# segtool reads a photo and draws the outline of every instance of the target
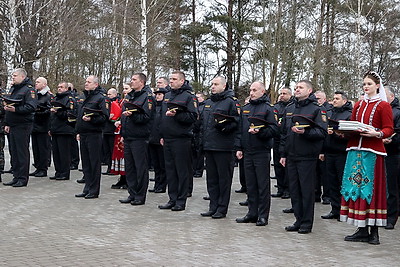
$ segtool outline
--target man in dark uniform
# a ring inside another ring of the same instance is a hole
[[[105,123],[109,116],[107,107],[106,106],[102,88],[99,85],[99,81],[96,76],[90,75],[85,82],[85,92],[84,90],[85,99],[80,107],[78,107],[78,111],[76,129],[80,139],[80,146],[82,162],[82,167],[85,180],[85,185],[82,194],[76,194],[75,197],[82,197],[89,199],[98,198],[100,190],[101,168],[101,155],[102,133]]]
[[[70,169],[73,170],[77,170],[80,161],[79,150],[79,144],[77,139],[76,138],[76,131],[72,137],[71,150],[71,164]],[[74,87],[72,83],[68,83],[68,90],[72,98],[73,97],[75,100],[76,104],[78,104],[79,98],[79,94],[78,96],[77,91]]]
[[[278,134],[278,128],[276,120],[274,116],[274,110],[267,97],[264,84],[260,82],[254,82],[250,87],[250,102],[243,107],[242,114],[241,136],[240,149],[236,154],[238,158],[244,158],[244,163],[248,201],[248,213],[242,218],[237,218],[236,221],[242,223],[256,222],[256,226],[264,226],[268,224],[271,199],[270,192],[270,152],[273,145],[273,137]]]
[[[273,158],[275,175],[277,182],[278,190],[276,194],[271,194],[272,197],[280,197],[287,200],[290,196],[289,191],[288,180],[285,174],[285,168],[279,163],[280,157],[279,149],[280,139],[280,134],[274,137],[273,150]],[[278,102],[274,106],[274,111],[276,115],[277,119],[278,126],[281,127],[282,118],[285,113],[286,106],[293,101],[291,89],[286,87],[279,89],[279,95]]]
[[[145,203],[149,180],[148,163],[148,142],[154,117],[154,97],[149,92],[150,88],[146,84],[147,77],[142,73],[136,73],[132,75],[130,86],[133,90],[125,97],[129,101],[124,104],[121,119],[122,124],[121,133],[124,140],[124,153],[126,176],[129,195],[127,199],[120,200],[121,203],[130,203],[133,205],[144,205]]]
[[[400,106],[398,98],[394,94],[390,87],[385,87],[388,100],[392,108],[393,114],[394,126],[395,134],[390,138],[383,139],[383,140],[387,154],[385,158],[385,162],[387,175],[387,188],[388,192],[387,205],[387,224],[385,229],[393,230],[399,215],[399,195],[400,161]]]
[[[193,177],[197,178],[201,178],[203,176],[205,155],[204,150],[201,144],[201,136],[200,132],[201,128],[201,120],[197,120],[194,126],[193,133],[194,137],[193,138]],[[205,97],[203,93],[197,93],[196,95],[198,102],[198,113],[201,115],[203,112],[205,104]]]
[[[47,85],[47,80],[43,77],[36,78],[35,87],[37,93],[38,103],[36,111],[34,117],[34,121],[32,133],[32,146],[34,161],[34,165],[36,169],[34,172],[30,173],[30,176],[41,177],[46,177],[49,163],[50,147],[51,149],[49,131],[50,127],[50,101],[52,96],[50,93],[50,89]]]
[[[12,159],[13,176],[13,180],[3,184],[8,186],[19,187],[27,186],[29,175],[30,156],[29,149],[29,144],[30,136],[33,126],[34,113],[37,106],[37,99],[35,90],[24,69],[15,69],[12,75],[12,82],[11,93],[9,97],[9,101],[5,101],[6,103],[4,110],[6,111],[5,118],[5,132],[9,134],[9,139],[10,151]]]
[[[296,231],[302,234],[306,234],[311,232],[313,224],[315,195],[314,196],[316,167],[318,156],[321,151],[323,143],[327,133],[327,123],[326,112],[323,108],[319,106],[312,92],[312,84],[307,80],[301,80],[296,85],[294,93],[295,98],[293,102],[288,105],[286,109],[286,113],[283,117],[282,124],[281,145],[280,149],[281,155],[281,164],[286,167],[289,180],[289,187],[291,200],[296,220],[294,224],[285,228],[286,231]]]
[[[201,133],[202,139],[202,145],[205,152],[206,164],[206,172],[207,190],[210,198],[209,211],[200,214],[205,217],[211,217],[214,219],[218,219],[226,217],[230,199],[232,181],[234,164],[234,148],[235,138],[239,130],[240,114],[240,106],[237,100],[234,96],[233,90],[228,87],[225,78],[219,76],[212,80],[211,91],[211,97],[205,101],[204,108],[201,119],[202,123]]]
[[[160,193],[166,193],[167,182],[165,166],[164,152],[163,147],[160,143],[161,136],[160,129],[160,125],[162,117],[162,105],[167,89],[163,88],[158,88],[154,93],[156,102],[155,103],[155,118],[153,124],[152,129],[149,140],[149,149],[153,163],[154,169],[154,179],[155,181],[153,189],[149,189],[149,192]]]
[[[347,96],[344,92],[338,91],[334,93],[333,107],[329,116],[329,122],[330,126],[328,129],[328,134],[324,144],[324,160],[326,163],[326,179],[328,190],[330,196],[331,212],[320,217],[323,219],[338,219],[340,215],[341,188],[343,173],[345,165],[347,153],[346,151],[348,138],[347,140],[343,134],[336,133],[330,128],[340,120],[349,120],[352,113],[352,104],[347,100]]]
[[[108,175],[114,175],[111,173],[112,155],[114,144],[115,135],[114,133],[116,128],[114,124],[116,122],[112,121],[112,117],[111,117],[106,121],[105,126],[103,132],[103,162],[107,164],[107,171],[101,174]],[[110,110],[112,102],[117,100],[118,98],[118,93],[116,89],[112,88],[107,91],[107,95],[106,102],[108,109]],[[111,113],[110,116],[114,116]]]
[[[170,81],[171,91],[166,94],[162,108],[162,115],[161,130],[162,138],[160,141],[164,146],[165,163],[167,178],[169,200],[167,204],[158,206],[161,209],[170,209],[173,211],[180,211],[185,210],[186,202],[189,186],[189,179],[193,178],[192,174],[191,143],[193,125],[196,121],[198,117],[197,106],[195,95],[191,91],[192,89],[189,84],[185,79],[185,74],[180,71],[173,71],[170,77]]]
[[[76,103],[75,98],[71,96],[68,90],[68,85],[65,81],[58,84],[56,95],[52,102],[51,115],[51,122],[50,131],[52,138],[53,162],[54,160],[55,175],[49,178],[54,180],[70,180],[70,169],[72,146],[72,137],[76,133],[74,128],[76,120]]]
[[[316,180],[315,187],[316,185],[315,192],[315,202],[321,202],[321,197],[322,199],[322,204],[327,205],[331,204],[330,203],[329,187],[328,185],[326,171],[326,163],[323,159],[323,155],[319,155],[319,159],[317,162],[317,171]],[[326,96],[326,94],[322,91],[316,91],[314,94],[316,98],[319,105],[323,107],[326,111],[328,118],[331,112],[332,106],[332,105],[328,103]]]

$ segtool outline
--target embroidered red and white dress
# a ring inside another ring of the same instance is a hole
[[[124,149],[124,145],[123,141],[121,141],[122,136],[121,138],[120,132],[121,126],[120,124],[116,129],[114,133],[115,134],[114,145],[112,156],[111,174],[112,173],[118,175],[125,175]],[[123,100],[121,101],[116,101],[112,102],[110,114],[111,113],[113,114],[113,118],[110,120],[116,121],[120,120],[120,118],[122,111]]]
[[[386,175],[384,161],[384,157],[386,153],[382,139],[373,137],[364,137],[360,135],[353,135],[349,140],[347,148],[348,153],[342,183],[342,196],[340,216],[340,220],[359,227],[372,226],[385,226],[387,217],[386,182]],[[392,110],[389,103],[381,100],[378,95],[371,98],[366,98],[356,103],[353,110],[351,120],[358,121],[370,125],[382,131],[384,138],[390,137],[393,133],[393,127]]]

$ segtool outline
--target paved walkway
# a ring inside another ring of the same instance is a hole
[[[47,178],[31,178],[27,188],[11,188],[0,185],[0,223],[1,227],[0,246],[0,265],[5,266],[273,266],[312,266],[316,265],[333,266],[384,266],[398,266],[400,259],[400,243],[399,230],[380,230],[381,245],[375,246],[363,243],[343,242],[344,235],[353,233],[355,228],[345,223],[340,223],[335,220],[322,220],[319,216],[330,211],[330,207],[316,203],[315,222],[313,232],[307,235],[285,232],[284,226],[294,223],[293,214],[283,214],[282,209],[290,206],[290,200],[273,199],[269,224],[265,227],[257,227],[253,224],[237,224],[234,218],[246,215],[247,208],[239,206],[237,202],[245,200],[245,195],[234,193],[234,189],[239,189],[237,169],[235,174],[230,207],[227,218],[219,220],[201,217],[198,213],[208,211],[208,202],[202,199],[206,194],[205,178],[194,179],[194,195],[188,200],[186,212],[175,212],[157,209],[157,205],[167,203],[167,194],[148,193],[146,206],[134,206],[119,203],[118,199],[127,197],[127,190],[113,190],[109,187],[117,180],[117,176],[103,176],[101,194],[99,199],[88,200],[75,198],[73,194],[82,192],[82,186],[74,181],[82,176],[79,171],[72,171],[72,181],[54,181]],[[10,181],[11,174],[3,174],[3,181]],[[55,173],[51,167],[49,175]]]

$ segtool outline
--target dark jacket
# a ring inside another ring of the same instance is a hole
[[[149,141],[150,144],[161,145],[160,143],[161,135],[160,131],[160,127],[162,116],[161,112],[162,110],[162,105],[163,101],[156,101],[155,104],[155,110],[154,121],[152,127],[150,136]]]
[[[95,90],[87,91],[85,89],[84,94],[85,98],[81,105],[78,106],[78,112],[76,126],[76,130],[78,134],[87,133],[95,133],[102,132],[106,121],[109,117],[109,113],[105,103],[105,98],[103,94],[102,90],[99,85]],[[85,121],[81,118],[85,115],[84,114],[85,107],[96,110],[101,111],[92,116],[90,121]]]
[[[10,94],[9,98],[13,99],[22,100],[19,104],[15,105],[15,112],[6,111],[5,116],[5,125],[11,126],[15,126],[23,124],[32,124],[34,117],[34,113],[37,107],[37,99],[36,92],[29,78],[25,78],[22,83],[17,85],[13,85],[10,90],[11,94]]]
[[[68,109],[59,109],[54,113],[51,114],[51,119],[50,130],[51,134],[64,134],[73,135],[75,132],[74,126],[75,126],[77,110],[77,104],[75,98],[71,95],[69,91],[62,93],[57,93],[53,100],[62,103]],[[71,121],[75,118],[75,122]]]
[[[132,112],[132,116],[127,116],[121,115],[121,124],[122,122],[121,135],[125,138],[123,139],[129,141],[131,140],[144,139],[148,140],[151,130],[155,114],[155,110],[154,105],[155,101],[153,96],[148,90],[148,86],[146,86],[139,91],[132,91],[128,94],[126,98],[130,104],[132,103],[142,108],[142,110],[137,112]],[[125,109],[123,106],[123,112]],[[125,102],[124,106],[127,104]]]
[[[197,101],[195,95],[191,91],[192,89],[186,80],[180,89],[173,89],[166,94],[162,107],[161,137],[167,139],[190,138],[193,136],[192,130],[194,124],[198,118]],[[168,108],[167,102],[179,104],[183,106],[185,110],[178,110],[175,116],[166,116],[166,112]]]
[[[273,106],[269,103],[269,99],[265,94],[259,98],[251,101],[243,107],[242,111],[241,130],[240,149],[246,153],[254,153],[262,151],[267,151],[269,152],[272,147],[273,143],[273,138],[279,134],[279,132],[276,119],[275,119]],[[259,128],[259,132],[255,134],[252,134],[248,132],[251,124],[248,117],[257,118],[266,121],[265,127]]]
[[[103,132],[103,134],[110,135],[114,135],[115,130],[116,128],[114,124],[115,122],[113,121],[108,118],[106,122],[105,121],[105,126]],[[106,98],[106,106],[110,114],[111,104],[114,100],[115,101],[119,100],[118,96],[113,98]]]
[[[202,146],[205,151],[234,151],[235,149],[234,145],[236,134],[238,133],[240,120],[240,106],[232,90],[228,89],[218,94],[212,94],[210,98],[204,101],[205,103],[201,118],[202,122],[201,132],[202,140]],[[217,113],[232,116],[228,120],[223,123],[217,123],[214,117],[214,113]]]
[[[317,159],[318,155],[321,153],[324,140],[327,134],[327,121],[325,108],[319,106],[314,95],[312,93],[307,99],[300,101],[296,99],[286,107],[286,113],[283,117],[280,147],[280,151],[281,157],[285,158],[288,157],[294,160],[312,160]],[[295,133],[290,129],[296,124],[292,121],[293,115],[302,115],[312,120],[316,124],[312,126],[305,128],[305,134],[300,134]]]
[[[274,137],[274,141],[276,142],[280,142],[280,136],[282,119],[285,113],[285,108],[286,110],[287,105],[294,101],[294,97],[291,97],[288,102],[281,101],[277,101],[279,102],[275,103],[274,108],[275,118],[276,118],[279,129],[279,134]]]
[[[46,133],[49,131],[50,127],[50,107],[51,107],[50,103],[52,96],[48,91],[44,93],[44,94],[39,91],[37,94],[38,103],[36,111],[34,117],[34,121],[32,133]]]
[[[334,134],[329,134],[325,140],[324,147],[324,153],[329,154],[347,153],[346,151],[348,139],[343,137],[338,136],[337,134],[333,133]],[[350,101],[349,101],[341,107],[337,108],[333,107],[330,111],[331,114],[327,118],[337,121],[342,120],[350,120],[352,113],[352,105]]]
[[[398,155],[400,152],[400,104],[398,98],[395,98],[390,104],[392,108],[394,124],[394,130],[395,134],[391,137],[392,141],[391,143],[385,145],[385,148],[388,155]]]

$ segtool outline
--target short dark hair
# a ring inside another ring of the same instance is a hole
[[[185,76],[184,72],[180,71],[173,71],[172,74],[178,74],[181,79],[185,80]]]
[[[334,94],[340,94],[344,100],[348,100],[348,97],[346,93],[342,91],[335,91]]]
[[[135,73],[131,76],[138,76],[140,81],[144,82],[142,83],[145,84],[146,84],[147,80],[147,76],[143,73]]]

